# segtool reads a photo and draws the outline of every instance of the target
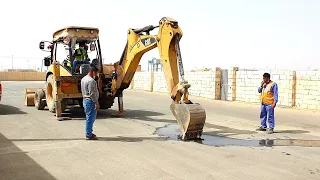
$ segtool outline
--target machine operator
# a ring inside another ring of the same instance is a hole
[[[88,57],[87,51],[87,47],[85,43],[84,42],[80,42],[82,43],[79,43],[79,47],[75,52],[73,56],[74,57],[73,66],[73,71],[76,72],[76,67],[77,69],[78,64],[83,64]]]

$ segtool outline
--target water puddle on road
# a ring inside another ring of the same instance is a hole
[[[259,147],[264,146],[268,147],[279,146],[290,146],[313,147],[320,147],[320,140],[310,140],[288,139],[272,139],[252,140],[238,139],[219,136],[205,135],[205,134],[201,136],[201,139],[197,140],[191,140],[197,143],[212,146],[238,146]],[[156,134],[162,137],[166,137],[169,140],[177,140],[177,141],[181,140],[181,133],[179,125],[175,124],[171,124],[160,128],[157,128],[154,134]]]

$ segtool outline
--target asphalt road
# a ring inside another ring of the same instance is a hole
[[[78,179],[166,179],[206,179],[229,180],[233,179],[258,180],[291,180],[320,179],[320,146],[320,124],[320,113],[308,111],[276,108],[276,132],[272,135],[254,131],[259,125],[259,106],[240,103],[215,101],[191,97],[194,102],[198,102],[207,110],[207,119],[204,131],[205,142],[185,142],[167,139],[154,134],[157,128],[176,123],[169,109],[170,97],[166,94],[131,91],[124,92],[124,102],[126,113],[123,118],[115,118],[110,115],[117,108],[116,104],[112,109],[99,111],[97,119],[94,125],[94,131],[100,139],[99,141],[84,141],[85,122],[83,110],[76,106],[69,109],[64,115],[72,118],[71,120],[59,121],[55,120],[53,114],[46,110],[40,111],[33,107],[27,107],[23,105],[25,87],[44,87],[42,82],[3,82],[3,98],[0,105],[0,179],[8,180],[15,179]]]

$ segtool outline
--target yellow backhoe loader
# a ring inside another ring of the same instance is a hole
[[[50,52],[50,55],[44,59],[44,65],[48,67],[44,80],[46,81],[44,88],[26,88],[25,101],[25,105],[30,106],[36,106],[37,109],[42,110],[47,106],[50,112],[55,113],[57,118],[62,118],[62,113],[67,107],[67,105],[74,104],[75,101],[82,107],[82,95],[80,86],[82,77],[86,75],[90,66],[95,66],[99,69],[98,86],[100,95],[99,102],[101,109],[107,109],[113,106],[115,96],[112,95],[111,90],[112,73],[115,69],[110,67],[110,65],[103,65],[103,64],[99,39],[99,28],[70,26],[56,31],[53,35],[53,41],[40,41],[39,48],[44,51]],[[85,48],[88,56],[77,66],[73,67],[73,62],[76,60],[75,53],[79,48],[79,44],[86,44],[86,46],[90,46],[90,48]]]
[[[99,30],[95,28],[69,27],[58,31],[53,35],[54,39],[49,48],[52,55],[44,63],[49,66],[46,78],[46,85],[44,89],[30,90],[26,89],[26,105],[35,105],[38,109],[42,109],[47,105],[50,111],[56,113],[56,117],[60,118],[63,111],[64,111],[70,99],[75,99],[81,104],[82,99],[80,84],[81,79],[87,72],[89,65],[85,63],[80,66],[80,74],[75,74],[76,70],[73,68],[68,68],[66,63],[61,66],[57,60],[57,45],[60,43],[67,47],[69,61],[73,64],[73,53],[75,50],[75,44],[82,42],[89,43],[91,52],[96,51],[96,58],[88,63],[99,68],[99,76],[97,79],[100,95],[99,102],[102,109],[110,108],[113,104],[116,96],[118,100],[119,115],[124,114],[123,101],[123,90],[129,87],[143,54],[157,47],[160,55],[168,88],[172,101],[170,108],[174,116],[179,123],[182,134],[182,139],[187,140],[201,137],[206,118],[206,112],[200,104],[191,102],[188,98],[188,89],[190,86],[184,78],[184,73],[179,44],[179,42],[182,37],[182,31],[179,26],[177,21],[168,17],[164,17],[160,21],[158,26],[148,26],[138,29],[128,29],[127,42],[119,62],[114,63],[114,69],[111,69],[102,64],[102,58],[98,34]],[[159,28],[158,35],[149,35],[154,28]],[[45,49],[44,44],[44,40],[40,44],[40,49]],[[31,95],[34,91],[34,96]]]

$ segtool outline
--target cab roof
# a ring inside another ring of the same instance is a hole
[[[84,39],[95,39],[99,37],[99,30],[98,28],[90,27],[72,26],[69,26],[64,28],[63,28],[56,31],[53,35],[53,39],[54,41],[61,40],[65,39],[67,37],[71,38]]]

